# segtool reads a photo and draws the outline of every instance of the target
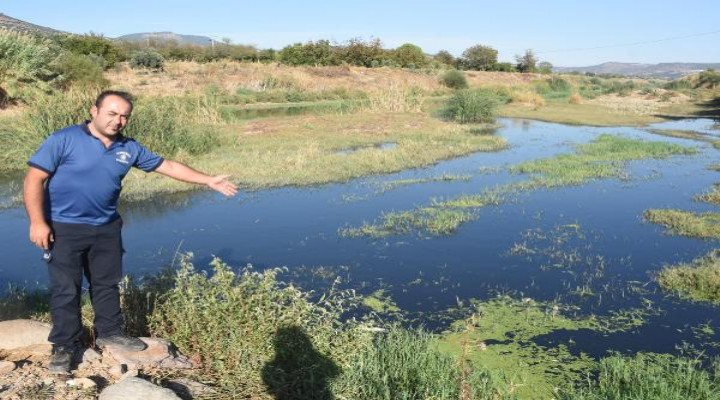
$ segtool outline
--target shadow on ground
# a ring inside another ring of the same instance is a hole
[[[307,334],[301,327],[291,326],[278,329],[274,338],[275,357],[262,368],[262,377],[268,391],[279,400],[306,399],[333,400],[328,384],[341,373],[341,369],[331,360],[316,350]]]

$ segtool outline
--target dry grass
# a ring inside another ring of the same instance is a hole
[[[661,108],[666,107],[670,104],[677,104],[689,101],[688,96],[680,95],[669,97],[666,101],[663,97],[643,95],[636,93],[626,96],[620,96],[616,94],[611,94],[595,98],[587,101],[588,104],[599,105],[604,107],[610,110],[614,113],[622,115],[656,115]]]
[[[511,91],[511,103],[521,105],[532,108],[536,110],[546,105],[545,99],[538,93],[527,88],[516,88]]]
[[[391,86],[407,88],[415,87],[424,92],[443,92],[447,90],[440,82],[435,72],[427,74],[408,70],[385,68],[367,68],[347,66],[325,67],[295,67],[276,64],[244,63],[224,61],[220,62],[201,64],[190,62],[171,62],[166,64],[165,72],[155,73],[133,70],[124,65],[110,72],[106,76],[114,86],[123,88],[137,94],[154,95],[178,95],[190,92],[201,92],[211,85],[215,85],[228,92],[232,93],[241,88],[258,91],[268,89],[268,82],[272,82],[273,86],[315,92],[327,91],[341,88],[366,92],[381,91]]]
[[[520,104],[508,104],[500,108],[499,113],[500,116],[509,117],[524,118],[575,125],[606,126],[638,126],[650,123],[663,121],[663,119],[652,115],[628,114],[619,113],[608,107],[597,104],[590,104],[586,103],[582,104],[558,103],[547,103],[543,108],[533,109]]]

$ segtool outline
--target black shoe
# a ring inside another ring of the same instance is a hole
[[[96,341],[97,346],[101,348],[109,346],[115,347],[119,348],[124,351],[140,351],[144,350],[148,347],[144,342],[137,338],[119,334],[111,336],[99,338]]]
[[[73,345],[53,345],[52,355],[50,363],[48,365],[48,372],[52,374],[69,375],[71,370],[71,365],[77,349],[77,345],[71,344]]]

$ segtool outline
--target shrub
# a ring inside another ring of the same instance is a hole
[[[706,88],[713,89],[720,86],[720,73],[712,69],[708,69],[708,70],[701,72],[698,77],[696,88]]]
[[[113,42],[101,35],[91,33],[86,35],[56,35],[54,38],[61,48],[77,55],[83,55],[87,56],[94,55],[101,58],[103,62],[101,66],[104,70],[113,67],[122,57],[120,48],[116,46]]]
[[[266,398],[268,391],[284,399],[328,398],[329,379],[338,376],[351,358],[370,344],[370,334],[351,321],[342,324],[338,318],[355,300],[350,293],[342,292],[325,296],[318,302],[311,302],[308,294],[276,281],[278,269],[256,272],[246,268],[236,273],[216,258],[211,264],[213,271],[212,276],[195,271],[188,255],[181,259],[174,287],[161,297],[150,320],[152,334],[168,338],[186,354],[202,358],[203,366],[200,372],[204,379],[216,383],[224,394],[231,398]]]
[[[130,67],[135,69],[139,68],[143,68],[155,70],[163,70],[164,66],[164,59],[162,55],[157,52],[149,50],[142,50],[133,54],[130,61]]]
[[[424,53],[420,47],[410,43],[406,43],[391,52],[392,60],[396,62],[400,67],[411,68],[416,68],[424,66],[426,63],[426,58]]]
[[[103,71],[104,61],[101,57],[93,55],[81,55],[67,52],[62,54],[56,61],[53,69],[57,71],[60,75],[55,81],[57,86],[64,89],[68,89],[72,86],[77,86],[81,88],[98,88],[107,85],[107,81],[103,75]]]
[[[462,71],[454,70],[449,70],[442,75],[440,81],[446,86],[453,89],[463,89],[468,87],[468,83],[465,75]]]
[[[480,370],[473,371],[466,365],[460,366],[464,361],[459,362],[449,355],[438,350],[431,335],[421,331],[410,331],[394,326],[384,335],[376,340],[375,345],[356,355],[343,375],[334,383],[335,391],[343,394],[341,398],[364,400],[385,399],[389,400],[432,399],[438,400],[463,399],[502,399],[488,371]]]
[[[57,75],[49,67],[59,54],[59,49],[50,40],[35,36],[27,35],[13,31],[0,29],[0,88],[5,94],[5,103],[19,100],[28,102],[34,96],[50,91],[52,81]]]
[[[130,122],[125,130],[127,136],[135,138],[150,149],[167,157],[176,155],[181,152],[192,155],[201,154],[209,151],[219,143],[216,136],[212,134],[209,124],[220,120],[219,112],[216,104],[209,97],[147,97],[139,98],[136,102]]]
[[[499,100],[496,94],[489,91],[481,89],[463,89],[455,92],[453,96],[448,101],[442,113],[445,118],[451,120],[461,123],[474,123],[493,122],[495,117],[495,112],[499,104]]]

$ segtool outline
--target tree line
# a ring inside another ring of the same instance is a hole
[[[458,58],[445,49],[433,54],[427,54],[417,45],[408,42],[394,49],[386,49],[380,39],[364,40],[360,38],[353,38],[341,43],[332,43],[328,40],[322,40],[294,43],[279,50],[271,49],[259,49],[250,45],[234,44],[227,38],[210,46],[180,44],[175,41],[150,38],[144,41],[135,42],[114,40],[90,33],[85,35],[61,35],[53,38],[61,47],[75,54],[100,57],[104,60],[104,68],[108,68],[119,61],[132,61],[134,57],[149,61],[141,62],[136,66],[155,67],[164,60],[206,62],[225,60],[260,62],[278,62],[283,64],[297,66],[301,65],[316,66],[351,65],[371,68],[380,67],[421,68],[452,68],[462,70],[519,72],[550,72],[553,66],[547,62],[540,62],[531,49],[520,55],[515,55],[515,63],[498,61],[498,51],[490,46],[479,44],[467,48]]]

